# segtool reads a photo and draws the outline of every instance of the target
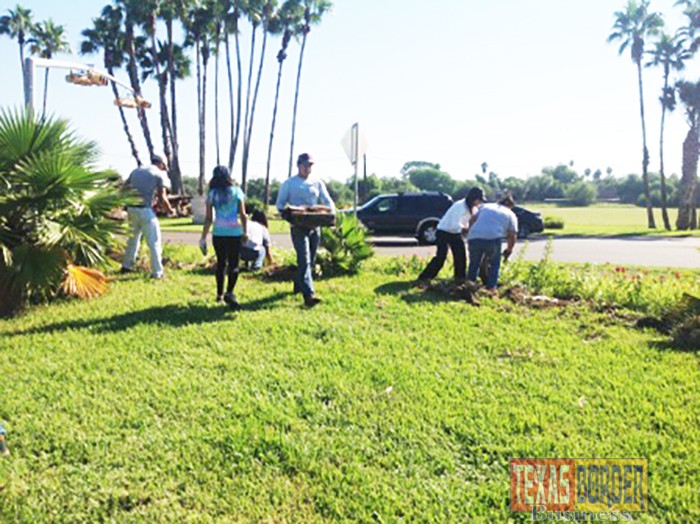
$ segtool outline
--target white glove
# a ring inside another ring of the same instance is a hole
[[[207,243],[206,238],[202,237],[199,242],[199,247],[203,255],[206,256],[207,254],[208,249],[207,248]]]

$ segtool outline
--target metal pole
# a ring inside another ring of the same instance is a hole
[[[34,58],[31,57],[26,58],[23,70],[24,82],[25,107],[28,112],[33,112],[34,108]]]
[[[353,146],[353,162],[355,170],[354,177],[354,203],[353,207],[355,216],[357,216],[358,196],[358,182],[359,160],[359,124],[355,123],[353,126],[354,137],[352,148]]]

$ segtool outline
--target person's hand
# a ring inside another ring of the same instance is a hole
[[[206,256],[207,252],[207,243],[206,236],[202,235],[199,242],[199,247],[202,253],[202,254]]]
[[[243,234],[241,240],[242,244],[243,244],[247,243],[248,239],[248,235],[247,234]]]

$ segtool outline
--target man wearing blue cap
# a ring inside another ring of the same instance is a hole
[[[298,174],[284,181],[279,190],[276,206],[280,213],[284,212],[286,206],[318,206],[319,198],[331,213],[335,213],[335,206],[323,181],[311,175],[314,159],[307,153],[303,153],[297,158]],[[293,225],[291,229],[291,235],[297,258],[297,273],[294,290],[303,294],[304,302],[307,307],[312,307],[320,303],[321,299],[316,296],[313,285],[312,273],[315,262],[316,254],[320,241],[320,228],[310,228]]]

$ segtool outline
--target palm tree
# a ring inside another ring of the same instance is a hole
[[[681,71],[685,66],[685,61],[691,57],[691,53],[685,46],[685,40],[680,33],[673,36],[662,33],[654,45],[654,49],[649,52],[651,59],[646,66],[663,66],[664,82],[660,99],[662,110],[660,137],[660,173],[662,217],[666,231],[671,229],[667,206],[667,194],[664,167],[664,131],[666,110],[672,112],[676,107],[675,89],[669,85],[669,78],[671,70]]]
[[[240,132],[242,92],[242,66],[240,50],[239,31],[239,24],[242,12],[240,0],[233,0],[232,4],[227,6],[225,22],[224,38],[226,50],[227,74],[228,78],[230,109],[231,114],[230,123],[230,132],[231,138],[230,142],[228,168],[232,171],[235,160]],[[230,52],[230,34],[234,35],[236,57],[237,73],[237,95],[235,105],[234,102],[234,94],[232,76],[232,70]]]
[[[66,38],[64,26],[55,24],[50,18],[47,21],[38,23],[32,30],[32,38],[27,41],[31,43],[30,50],[33,54],[37,54],[42,58],[51,59],[55,54],[62,53],[71,53],[71,48]],[[49,68],[45,68],[45,74],[43,108],[42,114],[46,113],[48,86]]]
[[[80,54],[94,54],[102,50],[104,66],[110,75],[114,76],[115,69],[121,68],[124,64],[123,43],[123,36],[120,30],[123,14],[118,7],[108,5],[103,8],[100,17],[93,19],[93,27],[83,30],[81,34],[84,38],[80,46]],[[123,107],[117,105],[123,128],[130,146],[132,155],[138,166],[142,165],[133,135],[130,130]],[[119,99],[119,92],[114,81],[110,82],[115,99]]]
[[[10,9],[7,10],[7,15],[0,17],[0,35],[5,34],[18,41],[22,71],[24,73],[25,62],[24,55],[24,47],[27,40],[27,35],[31,33],[33,26],[31,10],[22,7],[17,5],[14,10]]]
[[[194,45],[196,60],[197,94],[199,130],[199,164],[198,191],[201,197],[204,193],[205,169],[206,109],[207,73],[211,49],[210,45],[211,41],[212,28],[214,24],[214,12],[213,3],[204,2],[190,10],[185,21],[187,34],[186,45]]]
[[[651,202],[648,172],[649,156],[646,141],[646,124],[645,120],[641,61],[644,53],[645,39],[649,36],[658,34],[663,25],[660,13],[649,13],[649,0],[628,0],[625,10],[616,12],[613,31],[608,38],[608,42],[620,40],[619,54],[622,54],[629,46],[632,60],[637,65],[641,121],[642,125],[643,151],[642,173],[646,202],[648,225],[649,229],[655,229],[655,224]]]
[[[4,188],[0,200],[0,316],[12,314],[28,302],[52,298],[63,292],[74,293],[80,296],[89,296],[104,291],[106,285],[102,274],[77,265],[100,266],[106,262],[108,250],[120,225],[106,218],[109,211],[128,202],[119,188],[120,180],[116,173],[95,171],[93,167],[97,157],[97,147],[95,143],[77,139],[65,121],[48,118],[36,119],[31,112],[4,112],[0,113],[0,143],[6,145],[0,159],[0,185]]]
[[[682,177],[680,183],[680,198],[678,214],[676,225],[679,230],[695,229],[697,224],[696,204],[698,159],[700,152],[700,82],[679,81],[676,85],[679,98],[685,107],[686,117],[689,126],[689,130],[683,144]]]
[[[138,39],[135,33],[135,29],[142,11],[142,0],[116,0],[116,4],[123,10],[124,16],[124,48],[128,58],[126,67],[132,90],[139,95],[142,93],[138,70],[138,57],[144,53],[141,47],[145,44],[142,39]],[[136,110],[150,157],[154,155],[154,147],[146,114],[145,109],[137,106]]]
[[[319,23],[323,15],[332,8],[332,3],[328,0],[303,0],[304,11],[302,24],[299,30],[302,36],[302,42],[300,51],[295,92],[292,121],[292,127],[289,162],[288,177],[291,177],[293,164],[294,145],[299,92],[304,54],[308,35],[311,30],[311,23],[315,24]]]
[[[265,205],[269,204],[270,186],[270,176],[272,151],[278,106],[279,96],[283,66],[284,62],[287,57],[287,50],[292,37],[294,33],[294,29],[300,22],[303,12],[300,7],[300,0],[287,0],[281,7],[275,18],[273,23],[279,26],[282,32],[281,47],[277,54],[278,70],[276,88],[273,108],[272,121],[269,140],[266,171],[264,197]]]

